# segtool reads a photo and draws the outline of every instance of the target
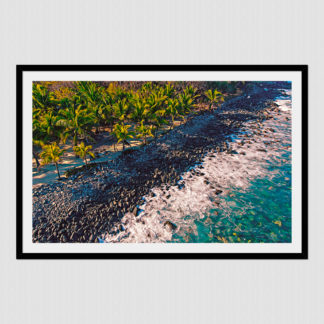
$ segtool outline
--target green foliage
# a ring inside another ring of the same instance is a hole
[[[42,146],[43,150],[40,156],[42,159],[43,164],[56,163],[59,161],[64,152],[64,150],[60,149],[56,142],[51,144],[45,145]]]
[[[195,97],[188,91],[184,91],[184,92],[179,94],[178,97],[179,104],[180,108],[180,115],[184,118],[185,115],[191,112],[194,107],[194,101]]]
[[[126,125],[117,123],[114,127],[113,132],[117,140],[117,144],[118,143],[122,142],[123,146],[123,150],[125,149],[125,145],[130,145],[129,140],[133,138],[134,138],[134,133],[128,130],[132,126],[130,125]]]
[[[92,146],[90,145],[86,146],[82,141],[78,146],[74,146],[73,149],[76,155],[80,157],[83,161],[84,159],[85,164],[87,164],[87,158],[88,156],[94,158],[95,158],[95,155],[90,151],[92,148]]]
[[[92,140],[91,133],[91,129],[94,124],[96,119],[92,112],[87,109],[83,105],[79,103],[76,97],[71,106],[65,109],[61,109],[59,112],[59,119],[56,123],[57,126],[62,126],[63,130],[61,138],[64,143],[66,142],[67,138],[72,137],[74,146],[76,146],[80,136],[86,137]]]
[[[68,107],[71,100],[73,100],[75,93],[72,89],[66,87],[62,87],[62,88],[57,89],[50,93],[50,99],[51,101],[54,106],[58,106],[62,108],[66,108]]]
[[[58,167],[58,162],[60,161],[61,157],[64,153],[64,150],[59,147],[56,142],[47,145],[43,145],[42,148],[43,149],[40,155],[40,156],[42,160],[42,164],[46,165],[47,164],[54,163],[56,167],[58,175],[59,180],[60,179],[60,175]]]
[[[99,86],[98,87],[96,83],[87,81],[82,81],[78,82],[75,82],[77,89],[78,94],[89,104],[92,105],[96,105],[100,102],[102,98],[102,94],[104,90],[102,87]]]
[[[167,83],[163,89],[163,95],[167,97],[168,98],[172,98],[175,92],[174,86],[170,83]]]
[[[174,120],[176,117],[181,115],[181,108],[179,100],[175,98],[175,99],[170,98],[167,102],[166,114],[171,117],[172,121],[172,123],[170,127],[173,127],[174,121]]]
[[[193,88],[192,85],[187,86],[184,90],[184,93],[187,95],[191,96],[193,99],[199,96],[196,95],[198,89],[197,88]]]
[[[126,100],[126,98],[122,98],[124,99],[119,99],[113,106],[113,112],[116,120],[123,121],[125,120],[127,115],[129,106]]]
[[[150,137],[154,137],[153,134],[153,133],[155,130],[153,125],[144,125],[143,120],[137,128],[136,127],[137,136],[135,137],[139,138],[143,138],[145,146],[147,143],[147,138]]]
[[[136,123],[141,123],[139,122],[143,121],[147,122],[151,112],[145,98],[141,97],[139,93],[135,93],[132,98],[130,102],[131,106],[131,111],[128,117],[130,120]]]
[[[187,115],[196,111],[198,97],[198,90],[185,82],[174,83],[148,82],[143,83],[139,89],[135,90],[125,89],[116,82],[104,87],[95,82],[82,81],[76,82],[69,88],[65,86],[58,88],[53,87],[54,82],[33,83],[33,134],[34,146],[48,145],[54,142],[60,142],[65,143],[70,140],[74,146],[78,147],[78,142],[86,140],[94,140],[98,132],[108,129],[115,137],[117,142],[123,142],[123,149],[132,137],[142,138],[146,144],[148,137],[156,137],[157,133],[164,125],[169,125],[171,129],[179,117],[185,120]],[[211,107],[223,101],[223,95],[218,90],[208,90],[206,94]],[[131,127],[135,132],[129,131]],[[50,89],[54,89],[51,93]]]
[[[218,104],[224,101],[224,97],[222,93],[216,89],[213,92],[210,88],[209,90],[205,92],[205,94],[209,101],[209,108],[210,110],[213,106]]]
[[[40,108],[46,110],[52,106],[51,98],[49,90],[44,86],[43,85],[34,83],[33,86],[33,93],[32,97],[33,103],[33,107],[38,108]]]
[[[150,115],[150,122],[153,126],[153,133],[156,140],[158,130],[164,125],[167,125],[168,123],[167,119],[165,118],[166,110],[162,109],[156,111]]]

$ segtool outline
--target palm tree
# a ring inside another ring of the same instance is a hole
[[[161,91],[157,91],[153,90],[146,99],[146,103],[148,110],[149,108],[150,113],[154,113],[158,110],[164,109],[163,108],[163,102],[164,104],[168,96],[163,95]]]
[[[170,129],[173,128],[174,122],[175,117],[179,115],[179,111],[180,107],[179,102],[176,98],[174,99],[169,99],[168,101],[168,105],[166,109],[166,114],[169,116],[171,116],[172,122],[171,126],[170,124]]]
[[[132,121],[135,123],[139,123],[143,121],[145,121],[146,123],[150,110],[149,112],[148,106],[146,103],[145,99],[140,97],[138,94],[134,94],[134,95],[131,101],[132,110],[130,114],[127,117]]]
[[[92,139],[91,133],[91,129],[94,123],[95,118],[93,114],[81,105],[83,104],[78,104],[78,100],[75,98],[73,104],[69,107],[65,109],[60,110],[60,118],[55,125],[64,127],[64,131],[62,137],[64,143],[68,137],[72,136],[73,140],[73,145],[77,147],[78,138],[80,135]]]
[[[164,95],[169,98],[171,98],[173,95],[175,90],[173,85],[169,82],[168,82],[163,89],[163,95]]]
[[[93,105],[95,105],[101,102],[102,100],[103,93],[104,89],[96,84],[96,83],[88,81],[80,81],[75,83],[76,84],[78,93],[88,102]]]
[[[134,137],[134,134],[128,130],[131,126],[130,125],[118,124],[120,123],[114,125],[114,127],[113,132],[117,140],[117,144],[118,143],[122,142],[123,146],[123,151],[125,148],[125,144],[130,146],[129,140]]]
[[[33,107],[36,108],[46,109],[52,106],[51,97],[49,90],[44,86],[40,84],[33,83],[32,92]]]
[[[58,89],[57,89],[50,93],[50,99],[54,106],[55,105],[57,107],[65,109],[65,108],[69,107],[70,103],[75,95],[75,90],[67,87],[62,87]]]
[[[117,101],[122,100],[128,96],[128,92],[122,89],[121,87],[117,86],[114,91],[115,91],[114,94],[114,100]]]
[[[55,139],[59,137],[60,131],[58,126],[57,123],[60,118],[57,114],[56,116],[53,111],[51,111],[42,115],[39,119],[39,131],[40,131],[42,135],[42,139],[45,143],[49,141],[53,141]]]
[[[117,89],[117,87],[115,83],[110,83],[108,87],[105,89],[107,90],[105,90],[108,95],[111,99],[113,101],[115,100]]]
[[[209,90],[205,92],[205,94],[209,101],[209,109],[211,110],[213,106],[213,105],[217,105],[219,103],[224,101],[224,97],[223,94],[216,89],[215,88],[214,93],[210,88]]]
[[[59,163],[60,159],[64,152],[64,150],[60,149],[60,148],[55,141],[54,143],[46,145],[43,145],[43,150],[40,155],[40,156],[42,159],[42,164],[46,164],[53,163],[55,164],[58,176],[58,179],[61,179],[58,166],[58,161]]]
[[[126,101],[126,98],[122,99],[120,99],[113,105],[114,113],[115,118],[119,120],[119,121],[123,121],[126,119],[129,107],[129,106]]]
[[[40,167],[39,157],[36,149],[43,147],[43,145],[48,143],[53,140],[59,138],[60,134],[60,131],[58,127],[56,127],[56,123],[58,119],[58,116],[55,116],[53,112],[51,111],[41,115],[41,109],[37,108],[33,108],[33,157],[35,158],[37,169]]]
[[[114,109],[113,109],[112,105],[111,105],[108,104],[101,107],[101,118],[103,121],[103,125],[107,126],[110,128],[110,132],[112,132],[114,123],[115,123]]]
[[[178,96],[179,106],[180,106],[179,111],[179,115],[181,115],[183,119],[185,115],[191,112],[193,107],[195,106],[194,102],[195,96],[192,96],[188,91],[184,91],[184,92],[179,94]]]
[[[114,100],[112,92],[111,94],[108,88],[106,90],[102,92],[101,104],[99,110],[99,118],[102,125],[110,127],[110,131],[112,131],[115,120],[113,104],[115,103]]]
[[[152,128],[153,130],[155,140],[155,142],[157,138],[157,134],[158,130],[164,125],[169,123],[168,122],[165,118],[165,116],[166,110],[160,109],[162,110],[157,110],[157,111],[150,115],[150,122],[152,123],[154,127]]]
[[[80,82],[76,82],[77,90],[83,102],[84,106],[88,107],[89,111],[92,112],[95,117],[95,122],[97,123],[96,128],[96,134],[99,130],[99,126],[103,123],[102,114],[102,109],[104,105],[104,101],[103,99],[106,94],[104,88],[100,86],[93,82],[87,81],[89,82],[81,81]]]
[[[148,93],[152,91],[153,91],[153,87],[154,87],[152,83],[153,82],[145,82],[141,87],[140,92],[143,93]]]
[[[41,109],[37,108],[33,108],[32,115],[32,123],[33,135],[33,139],[37,138],[42,135],[41,134],[40,120],[41,116]]]
[[[196,95],[196,93],[198,89],[193,87],[191,86],[193,85],[191,85],[187,86],[184,90],[184,93],[189,95],[194,98],[198,97],[198,95]]]
[[[93,158],[95,158],[95,155],[90,151],[92,148],[92,146],[91,145],[85,146],[84,142],[82,141],[78,146],[74,146],[73,149],[74,150],[76,155],[77,155],[83,160],[87,166],[87,157],[88,155]]]
[[[144,125],[142,120],[140,124],[136,129],[137,135],[136,137],[139,138],[144,138],[144,143],[146,146],[147,142],[147,137],[153,137],[152,131],[154,131],[154,129],[152,125]]]

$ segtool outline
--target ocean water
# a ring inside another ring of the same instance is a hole
[[[283,90],[283,95],[275,99],[280,111],[273,114],[274,118],[263,122],[262,127],[253,121],[247,123],[238,135],[229,138],[231,148],[237,153],[231,154],[224,152],[219,153],[212,151],[207,154],[202,163],[198,164],[183,174],[177,186],[168,187],[164,186],[152,188],[153,195],[143,196],[143,204],[138,206],[142,213],[137,217],[130,213],[126,213],[122,220],[124,230],[114,234],[107,233],[105,242],[144,243],[185,243],[270,243],[291,242],[291,93]]]
[[[204,213],[204,217],[195,219],[194,226],[190,226],[186,231],[175,233],[168,242],[191,243],[210,243],[215,242],[244,243],[291,242],[291,165],[288,163],[274,165],[274,164],[268,166],[269,173],[276,173],[271,179],[268,177],[257,178],[250,183],[250,186],[244,189],[240,188],[232,188],[227,195],[218,199],[217,207],[211,208]],[[188,219],[193,216],[187,215]]]

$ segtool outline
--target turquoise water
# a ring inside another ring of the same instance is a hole
[[[178,185],[169,187],[165,186],[152,188],[153,195],[144,196],[141,215],[137,218],[131,213],[125,214],[122,221],[125,231],[121,231],[116,235],[107,236],[107,242],[168,243],[290,243],[292,239],[291,208],[292,190],[291,143],[291,97],[286,95],[276,101],[280,109],[272,112],[272,118],[263,122],[262,126],[255,121],[248,122],[238,134],[228,139],[234,153],[221,152],[217,153],[211,151],[205,156],[203,162],[184,173]]]
[[[291,163],[284,163],[275,165],[269,165],[268,169],[272,179],[268,177],[260,178],[253,180],[248,188],[244,190],[238,188],[231,190],[230,194],[221,198],[219,208],[214,208],[209,210],[202,219],[195,220],[196,230],[174,235],[172,241],[177,242],[206,243],[217,242],[232,243],[236,242],[245,243],[287,243],[291,242]],[[289,160],[288,154],[284,154],[283,159]]]
[[[226,193],[219,196],[210,195],[209,199],[215,203],[215,208],[209,208],[202,216],[195,218],[193,214],[185,216],[188,220],[194,218],[194,224],[186,227],[174,234],[169,242],[211,243],[215,242],[234,243],[291,243],[291,206],[292,192],[291,181],[292,177],[291,156],[291,122],[289,113],[284,112],[267,124],[275,131],[269,137],[267,132],[254,140],[257,146],[271,139],[272,143],[267,146],[267,151],[262,159],[249,159],[250,170],[260,165],[258,176],[253,176],[253,171],[247,176],[248,185],[230,187]],[[238,165],[237,171],[243,166]],[[214,179],[217,183],[217,175]]]

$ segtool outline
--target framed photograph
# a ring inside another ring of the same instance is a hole
[[[308,259],[308,253],[308,170],[308,137],[307,133],[308,69],[305,65],[41,65],[17,65],[17,259]]]

